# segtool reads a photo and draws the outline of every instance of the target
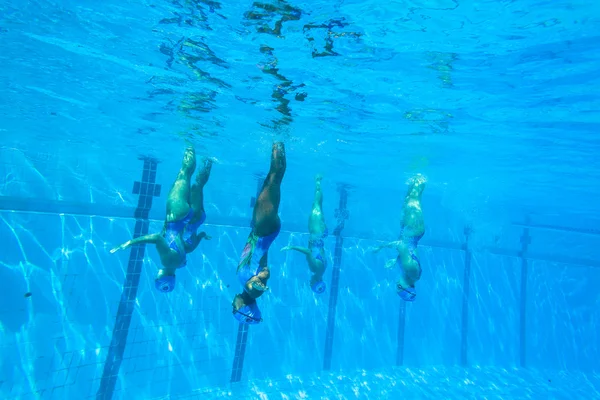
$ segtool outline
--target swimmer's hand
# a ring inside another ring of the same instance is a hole
[[[258,291],[263,292],[264,292],[270,289],[265,285],[261,283],[257,282],[252,282],[252,288]]]
[[[206,233],[207,232],[202,231],[199,235],[200,239],[209,240],[213,239],[212,238],[211,236]]]
[[[307,248],[295,246],[286,246],[282,248],[281,251],[288,251],[290,250],[297,251],[305,255],[310,255],[310,250]]]
[[[383,249],[388,248],[396,248],[399,246],[400,242],[401,241],[391,241],[393,242],[385,243],[385,244],[373,247],[370,249],[373,253],[377,253]]]
[[[110,253],[113,254],[118,251],[120,250],[124,250],[125,249],[131,245],[131,240],[130,240],[110,250]]]
[[[133,245],[141,244],[146,243],[152,243],[156,244],[161,238],[161,234],[149,234],[144,236],[143,236],[132,239],[126,242],[121,245],[110,250],[110,253],[113,254],[118,251],[125,249]]]
[[[373,253],[377,253],[382,250],[383,246],[375,246],[370,248],[369,247],[369,252]]]

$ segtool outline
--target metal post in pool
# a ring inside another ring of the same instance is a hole
[[[139,244],[131,246],[127,270],[110,343],[102,374],[98,391],[96,396],[97,400],[107,400],[112,399],[126,344],[130,325],[134,309],[145,253],[145,244]],[[155,183],[158,160],[148,157],[140,157],[144,161],[141,181],[134,181],[133,194],[139,194],[138,204],[133,216],[136,220],[133,239],[148,234],[149,228],[149,212],[152,206],[153,197],[160,197],[161,185]]]
[[[230,381],[232,383],[239,382],[242,374],[245,355],[246,346],[247,342],[248,332],[249,325],[240,323],[238,328],[238,332],[236,342],[235,353],[233,363],[231,376]]]
[[[525,227],[523,231],[523,234],[520,239],[521,245],[521,250],[519,254],[521,261],[521,277],[520,300],[520,367],[526,367],[526,310],[527,290],[528,268],[528,261],[526,258],[529,244],[531,243],[531,237],[529,234],[529,228]],[[526,217],[526,225],[530,223],[529,217]]]
[[[462,315],[461,318],[461,344],[460,361],[462,366],[467,366],[467,359],[468,343],[467,339],[468,333],[468,307],[470,284],[470,278],[471,262],[472,256],[469,244],[469,240],[472,230],[470,226],[464,227],[465,242],[463,245],[463,249],[465,252],[465,261],[463,279]]]
[[[401,366],[403,363],[404,341],[405,331],[405,318],[406,302],[402,299],[400,299],[399,316],[399,320],[397,340],[397,349],[396,362],[396,366]]]
[[[235,351],[230,382],[232,383],[239,382],[242,374],[249,328],[249,324],[239,324],[236,342]],[[250,202],[250,207],[253,208],[259,195],[263,185],[265,177],[258,175],[257,178],[257,185],[256,196],[251,197]]]
[[[344,227],[345,223],[349,216],[347,209],[347,188],[342,184],[338,190],[340,194],[339,206],[336,210],[335,216],[337,220],[337,225],[334,231],[334,235],[336,240],[334,255],[334,259],[330,289],[330,293],[327,325],[324,355],[324,360],[323,369],[328,371],[331,367],[332,348],[335,326],[335,321],[337,301],[339,289],[339,278],[341,262],[343,243],[342,231]]]

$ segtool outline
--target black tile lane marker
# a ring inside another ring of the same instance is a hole
[[[240,382],[242,374],[246,348],[249,326],[248,324],[243,324],[239,323],[238,332],[236,342],[235,351],[230,381],[231,383]],[[256,196],[251,197],[250,202],[250,207],[253,208],[264,184],[265,177],[258,175],[257,178],[257,187]]]
[[[468,336],[468,308],[470,284],[470,280],[471,262],[472,256],[469,244],[469,240],[471,232],[471,228],[468,226],[464,228],[465,242],[462,249],[465,251],[465,261],[463,279],[462,313],[461,322],[461,337],[460,360],[461,366],[467,366]]]
[[[96,398],[98,400],[108,400],[112,399],[124,352],[136,298],[145,252],[145,244],[139,244],[131,247],[127,270],[114,326],[113,333]],[[149,228],[148,215],[152,205],[153,197],[160,197],[161,185],[155,184],[156,180],[157,160],[147,157],[138,158],[144,162],[141,181],[134,182],[133,194],[139,194],[138,205],[134,212],[135,224],[133,237],[136,238],[148,234]]]
[[[398,341],[397,345],[396,366],[401,366],[403,363],[404,347],[405,325],[405,320],[406,302],[400,298],[399,316],[399,320],[397,340]]]
[[[520,239],[521,245],[520,257],[521,259],[521,277],[520,300],[520,367],[526,367],[526,311],[527,291],[528,269],[528,261],[525,257],[527,256],[528,247],[531,242],[531,237],[529,234],[529,228],[524,228],[523,234]]]
[[[239,382],[243,371],[243,368],[248,332],[249,325],[240,323],[238,328],[238,332],[236,342],[235,352],[232,369],[232,372],[230,380],[231,383]]]
[[[338,190],[340,194],[339,206],[335,213],[337,221],[337,225],[334,231],[334,235],[336,239],[333,268],[331,282],[328,315],[323,366],[323,370],[330,370],[331,366],[332,350],[334,337],[336,309],[339,289],[339,278],[343,245],[343,238],[341,234],[345,223],[349,216],[347,209],[347,190],[345,186],[340,186]]]
[[[406,321],[406,301],[400,299],[399,316],[398,323],[397,346],[396,362],[396,366],[400,366],[403,364],[404,348],[405,329]]]

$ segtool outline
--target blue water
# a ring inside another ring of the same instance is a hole
[[[547,399],[600,398],[598,327],[600,323],[600,193],[599,84],[600,7],[590,2],[419,0],[399,2],[355,1],[266,2],[168,1],[8,1],[0,1],[0,399],[387,399],[474,398]],[[154,291],[154,278],[161,261],[150,245],[143,255],[108,250],[145,229],[160,231],[168,192],[187,144],[216,161],[205,192],[206,230],[213,238],[188,257],[188,267],[178,272],[177,290],[167,295]],[[282,187],[282,231],[268,254],[272,273],[269,293],[259,300],[265,322],[249,329],[245,343],[231,314],[230,300],[239,290],[234,270],[247,236],[257,184],[267,170],[272,140],[285,141],[289,163]],[[382,267],[392,253],[371,254],[369,248],[398,237],[401,204],[408,177],[421,172],[428,180],[423,202],[427,231],[419,246],[423,271],[416,302],[403,305],[393,289],[398,272]],[[341,193],[347,191],[349,219],[343,225],[338,289],[334,284],[336,236],[326,239],[328,292],[315,296],[308,286],[309,271],[302,255],[279,252],[285,244],[305,245],[315,175],[324,173],[324,210],[331,232],[336,225]],[[150,180],[156,190],[140,202]]]

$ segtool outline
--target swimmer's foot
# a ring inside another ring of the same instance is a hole
[[[410,186],[409,187],[408,191],[409,195],[414,195],[418,196],[421,195],[425,187],[426,183],[426,179],[423,175],[419,174],[417,174],[409,179],[406,183]]]
[[[207,182],[210,176],[212,166],[213,162],[210,158],[203,158],[202,161],[202,168],[198,173],[196,177],[196,180],[199,185],[204,186]]]
[[[189,173],[193,173],[196,167],[196,162],[195,149],[191,146],[185,149],[182,164],[182,170],[184,170]]]
[[[252,288],[258,291],[263,292],[267,291],[268,289],[269,288],[265,285],[261,283],[257,282],[252,282]]]
[[[282,179],[286,169],[286,160],[285,147],[283,142],[273,142],[272,152],[270,173],[274,173],[277,177],[279,181]]]
[[[285,155],[285,147],[283,142],[275,142],[274,144],[273,142],[272,153],[272,162],[276,167],[280,168],[285,167],[286,156]]]
[[[408,179],[407,184],[413,186],[418,186],[422,185],[426,183],[426,179],[423,175],[419,173],[412,177]]]
[[[321,182],[323,178],[321,174],[320,173],[316,175],[315,180],[315,189],[318,193],[321,189]]]

